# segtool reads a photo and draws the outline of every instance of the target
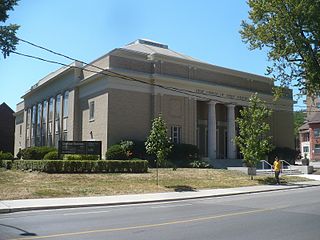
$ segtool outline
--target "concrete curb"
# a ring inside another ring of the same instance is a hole
[[[104,206],[111,206],[135,204],[176,201],[197,199],[206,198],[221,197],[248,194],[268,192],[289,190],[303,188],[316,187],[320,187],[320,182],[313,181],[311,182],[307,182],[297,183],[293,185],[281,185],[277,186],[273,185],[269,185],[249,187],[232,188],[228,189],[201,190],[198,192],[177,192],[155,193],[144,194],[126,195],[91,197],[67,198],[36,199],[15,200],[7,201],[0,201],[0,214],[17,212],[21,211],[42,210],[85,207]]]

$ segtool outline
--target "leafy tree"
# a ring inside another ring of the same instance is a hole
[[[171,150],[172,146],[170,140],[167,135],[167,130],[165,122],[162,117],[161,115],[159,116],[153,120],[152,126],[149,137],[148,137],[146,143],[145,141],[146,150],[148,154],[155,154],[157,158],[156,160],[157,174],[157,185],[159,185],[159,175],[158,170],[159,166],[165,162],[167,157]]]
[[[248,167],[256,167],[257,163],[272,149],[271,136],[267,136],[268,131],[270,130],[270,126],[266,121],[269,116],[271,116],[272,111],[266,107],[265,103],[257,96],[257,92],[250,97],[249,102],[250,105],[240,110],[240,117],[237,118],[236,121],[239,127],[239,135],[235,137],[235,141],[244,157],[245,162]],[[251,180],[253,177],[251,174]]]
[[[267,47],[268,51],[268,58],[273,64],[267,68],[267,72],[275,79],[280,80],[281,86],[297,86],[303,92],[307,91],[310,96],[320,92],[320,0],[248,0],[248,4],[250,8],[249,15],[249,22],[242,21],[241,37],[245,43],[249,44],[249,50],[260,49]]]
[[[1,25],[0,28],[0,45],[1,51],[4,57],[5,58],[9,56],[10,52],[14,51],[18,42],[18,38],[16,36],[16,32],[19,28],[19,25],[14,24],[10,24],[8,25]],[[18,0],[0,0],[0,22],[4,22],[8,19],[9,15],[8,16],[8,11],[13,10],[13,7],[18,4]]]
[[[304,122],[306,118],[306,112],[304,111],[295,111],[294,114],[294,133],[297,138],[299,132],[299,128]]]

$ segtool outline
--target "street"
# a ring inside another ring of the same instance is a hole
[[[235,239],[239,240],[268,239],[297,240],[320,239],[320,194],[319,187],[311,187],[302,189],[214,198],[160,203],[102,207],[34,211],[0,214],[0,240],[15,239],[134,239],[140,240],[145,239],[184,239],[221,239],[225,240]]]

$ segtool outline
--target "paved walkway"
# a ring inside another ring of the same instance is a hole
[[[211,189],[194,191],[174,192],[140,194],[122,195],[108,196],[86,197],[60,198],[29,199],[17,200],[8,200],[0,201],[0,213],[5,213],[21,211],[51,209],[80,207],[91,206],[100,206],[117,205],[132,204],[156,202],[160,202],[182,200],[212,197],[217,197],[235,195],[253,193],[275,191],[311,187],[320,186],[320,175],[298,175],[303,177],[307,177],[311,179],[310,181],[296,183],[285,185],[264,185],[245,187],[222,189]]]

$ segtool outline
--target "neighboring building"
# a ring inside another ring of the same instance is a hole
[[[316,161],[320,160],[320,98],[315,98],[307,97],[306,103],[307,105],[307,117],[305,122],[299,129],[300,151],[302,157],[306,157],[311,160]]]
[[[0,106],[0,151],[7,152],[11,152],[13,155],[14,149],[14,138],[15,134],[14,133],[15,125],[15,121],[14,112],[6,103],[2,103]]]
[[[275,146],[294,148],[293,125],[293,107],[292,92],[286,88],[286,96],[280,99],[276,104],[272,101],[273,97],[272,93],[273,81],[269,78],[212,65],[171,50],[166,45],[151,41],[140,39],[121,48],[117,48],[87,65],[82,66],[79,62],[75,62],[68,67],[64,67],[50,74],[42,79],[23,96],[23,101],[17,105],[17,118],[16,129],[22,128],[22,135],[16,130],[16,139],[15,152],[19,151],[19,142],[22,148],[37,145],[46,145],[57,146],[58,140],[101,140],[103,144],[103,153],[110,146],[122,140],[145,140],[149,134],[152,119],[161,112],[167,124],[173,142],[194,144],[198,146],[203,157],[207,157],[212,161],[219,159],[239,159],[239,153],[232,140],[236,134],[236,128],[235,119],[239,114],[241,108],[248,105],[248,99],[252,93],[258,92],[260,97],[269,103],[274,111],[271,121],[271,133]],[[107,69],[130,77],[125,78],[106,72],[102,73],[101,69]]]

